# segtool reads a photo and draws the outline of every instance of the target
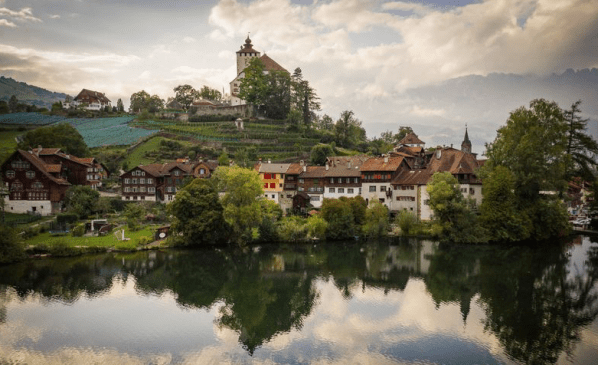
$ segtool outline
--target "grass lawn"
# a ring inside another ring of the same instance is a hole
[[[126,161],[127,161],[129,167],[131,168],[135,166],[144,165],[150,164],[155,162],[154,159],[146,158],[145,153],[149,151],[154,151],[159,150],[161,141],[166,140],[172,140],[164,137],[157,136],[152,138],[136,147],[127,157]],[[184,145],[190,143],[183,141],[176,141]]]
[[[33,246],[43,245],[50,246],[57,244],[65,244],[70,247],[80,246],[97,247],[114,247],[124,249],[133,249],[137,247],[139,240],[143,237],[148,237],[150,241],[153,241],[154,229],[159,226],[156,225],[152,226],[146,226],[138,231],[130,231],[125,227],[125,237],[131,239],[127,241],[119,241],[116,237],[113,231],[105,236],[95,237],[73,237],[72,235],[58,236],[52,236],[48,233],[42,233],[30,239],[26,240],[25,244]],[[122,234],[119,231],[119,238]]]
[[[0,131],[0,164],[13,153],[17,147],[17,143],[15,139],[18,135],[24,134],[26,132],[22,131],[11,130],[9,131]]]

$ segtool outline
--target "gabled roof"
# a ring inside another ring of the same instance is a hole
[[[411,146],[404,146],[404,145],[394,149],[396,150],[390,153],[393,154],[404,154],[412,156],[416,156],[422,154],[420,153],[424,152],[424,148],[423,147]]]
[[[94,102],[106,103],[110,103],[110,100],[106,97],[104,93],[99,92],[86,89],[82,89],[82,90],[74,99],[75,101]]]
[[[327,177],[359,177],[361,173],[360,167],[371,157],[367,156],[337,156],[333,157],[327,157],[329,169],[325,172]]]
[[[219,165],[218,161],[210,160],[206,161],[200,161],[194,166],[205,165],[210,171],[214,171]]]
[[[426,169],[418,169],[414,170],[404,170],[397,175],[390,184],[397,185],[426,185],[433,174],[432,172]]]
[[[258,172],[263,173],[286,173],[289,168],[291,164],[271,163],[261,163],[263,164],[258,164]]]
[[[288,175],[299,175],[303,170],[303,166],[299,163],[291,163],[286,173]]]
[[[39,150],[39,155],[55,155],[61,153],[61,152],[60,148],[35,148],[31,150],[33,151],[31,152],[38,153]]]
[[[474,174],[479,167],[479,165],[474,155],[453,148],[447,147],[438,150],[431,158],[428,164],[427,168],[434,172],[449,172],[452,174]],[[438,158],[438,151],[440,151],[440,158]]]
[[[165,176],[170,175],[170,173],[173,169],[177,168],[189,174],[192,173],[194,165],[190,164],[175,162],[169,162],[161,164],[157,163],[145,165],[141,165],[137,166],[122,174],[121,176],[136,169],[140,169],[151,175],[155,177]]]
[[[411,133],[408,134],[400,141],[399,142],[400,145],[407,144],[425,144],[424,142],[419,139],[417,135],[411,132]]]
[[[281,71],[289,73],[288,72],[288,71],[273,60],[268,56],[265,53],[264,55],[260,57],[260,59],[263,63],[266,71]]]
[[[14,155],[18,155],[24,158],[34,166],[50,180],[57,184],[64,185],[71,185],[69,182],[61,178],[58,178],[50,174],[50,172],[55,172],[56,165],[51,165],[47,164],[42,160],[34,154],[27,151],[22,150],[18,150],[4,163],[8,163],[11,159],[12,160]]]
[[[392,157],[373,157],[367,160],[361,167],[361,171],[396,171],[404,160],[404,157],[400,156],[396,157]],[[387,158],[387,162],[384,161]]]

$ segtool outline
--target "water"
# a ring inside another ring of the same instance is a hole
[[[38,260],[0,268],[0,364],[374,364],[595,364],[598,360],[598,245],[585,236],[567,242],[535,248],[474,246],[442,247],[431,241],[403,240],[361,245],[353,243],[309,246],[264,246],[243,250],[162,251]]]

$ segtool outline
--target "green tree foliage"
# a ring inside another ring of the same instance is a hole
[[[410,133],[414,133],[412,128],[408,126],[400,126],[397,134],[395,134],[392,138],[392,143],[397,144],[408,134]]]
[[[418,224],[418,219],[416,215],[409,211],[405,210],[401,210],[395,217],[395,222],[400,228],[401,235],[412,235],[417,228]]]
[[[129,110],[132,112],[140,112],[144,109],[147,109],[147,106],[149,101],[151,97],[146,91],[142,90],[140,91],[132,94],[130,98],[130,103]]]
[[[298,242],[305,241],[309,232],[309,228],[307,224],[305,219],[297,216],[288,216],[290,217],[285,217],[279,222],[278,229],[278,235],[280,240],[284,242]]]
[[[261,206],[262,219],[259,225],[258,230],[259,236],[258,240],[265,242],[274,242],[278,241],[277,222],[281,219],[283,212],[279,205],[273,201],[265,199],[260,200]]]
[[[64,201],[67,211],[76,214],[81,218],[85,218],[93,214],[100,198],[100,193],[88,186],[76,185],[70,187],[66,192]]]
[[[567,136],[567,124],[564,120],[563,112],[556,103],[547,101],[543,99],[532,100],[529,108],[521,107],[511,113],[506,125],[498,130],[496,139],[492,143],[487,145],[488,167],[491,171],[495,166],[505,166],[513,172],[515,193],[518,200],[526,204],[531,204],[540,199],[540,191],[561,191],[566,186],[565,171],[567,160],[566,156]]]
[[[172,90],[175,92],[175,98],[179,103],[183,105],[185,109],[189,109],[189,107],[192,103],[195,98],[198,98],[199,94],[197,90],[195,90],[191,85],[186,84],[182,85],[179,85]]]
[[[389,223],[389,215],[388,208],[377,200],[373,199],[370,203],[365,213],[365,222],[362,228],[363,234],[367,237],[376,238],[386,236],[388,232],[390,224]]]
[[[477,221],[475,214],[471,211],[470,206],[461,193],[457,179],[448,172],[437,172],[432,177],[426,188],[429,196],[429,205],[434,214],[433,219],[436,225],[440,227],[441,235],[440,239],[444,241],[459,243],[480,243],[486,241],[485,233]]]
[[[224,209],[224,218],[231,228],[231,239],[240,244],[251,241],[252,235],[252,228],[257,227],[262,220],[262,205],[258,199],[263,195],[262,181],[257,171],[236,166],[228,167],[219,166],[213,174],[213,178],[218,186],[218,190],[224,192],[221,202]]]
[[[0,227],[0,264],[10,263],[24,259],[26,256],[25,254],[23,241],[21,237],[18,233],[16,229],[10,227],[2,224]]]
[[[480,209],[481,217],[480,216],[481,223],[487,230],[491,240],[499,242],[509,242],[522,240],[529,236],[529,225],[532,223],[518,211],[516,197],[514,191],[514,177],[512,172],[504,166],[498,166],[484,178],[483,199]]]
[[[216,90],[204,85],[199,91],[198,93],[199,97],[203,98],[204,99],[216,101],[220,101],[222,98],[222,94],[220,91]]]
[[[218,158],[219,167],[220,166],[228,166],[230,161],[229,157],[227,153],[223,151]]]
[[[10,110],[7,102],[2,100],[0,100],[0,114],[6,114],[10,112]]]
[[[171,228],[174,234],[174,237],[178,237],[178,233],[182,233],[182,243],[185,245],[208,246],[225,243],[228,235],[228,227],[224,218],[224,210],[219,200],[218,192],[214,185],[211,181],[203,179],[194,179],[191,183],[178,191],[173,202],[168,207],[168,211],[173,217]]]
[[[272,71],[266,74],[264,73],[265,67],[262,61],[258,58],[252,58],[248,67],[244,70],[245,76],[241,81],[239,97],[249,103],[257,106],[264,113],[266,117],[274,119],[285,119],[289,113],[291,101],[291,77],[287,72],[281,71]]]
[[[318,97],[314,89],[310,86],[308,81],[303,79],[301,68],[296,68],[291,78],[291,110],[294,110],[298,112],[301,120],[305,126],[310,127],[312,120],[315,111],[319,111],[321,107]]]
[[[148,101],[147,104],[147,108],[150,113],[155,113],[163,109],[165,101],[162,99],[157,95],[152,95]]]
[[[324,199],[320,213],[327,223],[326,238],[332,240],[337,240],[351,238],[355,237],[356,227],[351,206],[348,200],[334,199]]]
[[[334,152],[331,146],[327,144],[320,144],[314,145],[311,149],[310,156],[310,160],[311,164],[323,166],[326,163],[327,157],[331,157],[334,156]]]
[[[365,143],[367,144],[366,135],[365,131],[361,125],[361,121],[355,118],[353,111],[343,111],[340,117],[337,121],[334,128],[335,140],[337,145],[345,148],[354,149]]]
[[[121,98],[120,97],[117,101],[117,111],[120,112],[124,112],[124,104]]]
[[[84,157],[89,155],[89,150],[82,137],[76,129],[67,123],[60,123],[55,125],[33,129],[27,132],[19,146],[20,149],[36,148],[41,145],[44,148],[59,148],[65,153],[74,155],[78,157]]]
[[[308,218],[306,224],[307,228],[308,238],[322,240],[324,240],[326,236],[327,225],[328,225],[325,219],[319,215],[313,215]]]
[[[11,113],[14,113],[18,111],[18,100],[16,96],[14,95],[12,95],[9,100],[8,105],[9,109]]]
[[[358,227],[362,226],[365,222],[366,216],[366,210],[368,205],[364,198],[360,196],[356,196],[351,198],[343,197],[338,198],[342,201],[348,203],[351,209],[355,225]]]
[[[582,119],[580,116],[581,111],[579,107],[582,101],[578,101],[572,104],[571,109],[564,111],[564,121],[568,124],[566,153],[569,158],[566,168],[566,174],[565,178],[569,181],[574,177],[580,177],[586,181],[594,181],[595,175],[595,170],[597,163],[594,157],[598,155],[598,143],[593,139],[591,135],[586,134],[586,127],[589,119]]]

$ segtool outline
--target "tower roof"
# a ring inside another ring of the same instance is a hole
[[[464,138],[463,143],[467,143],[467,144],[471,145],[471,142],[468,136],[468,133],[467,128],[466,126],[466,130]]]
[[[238,53],[259,53],[259,52],[253,49],[253,44],[252,46],[251,40],[248,35],[246,41],[245,39],[245,44],[241,46],[239,51],[236,52]]]

